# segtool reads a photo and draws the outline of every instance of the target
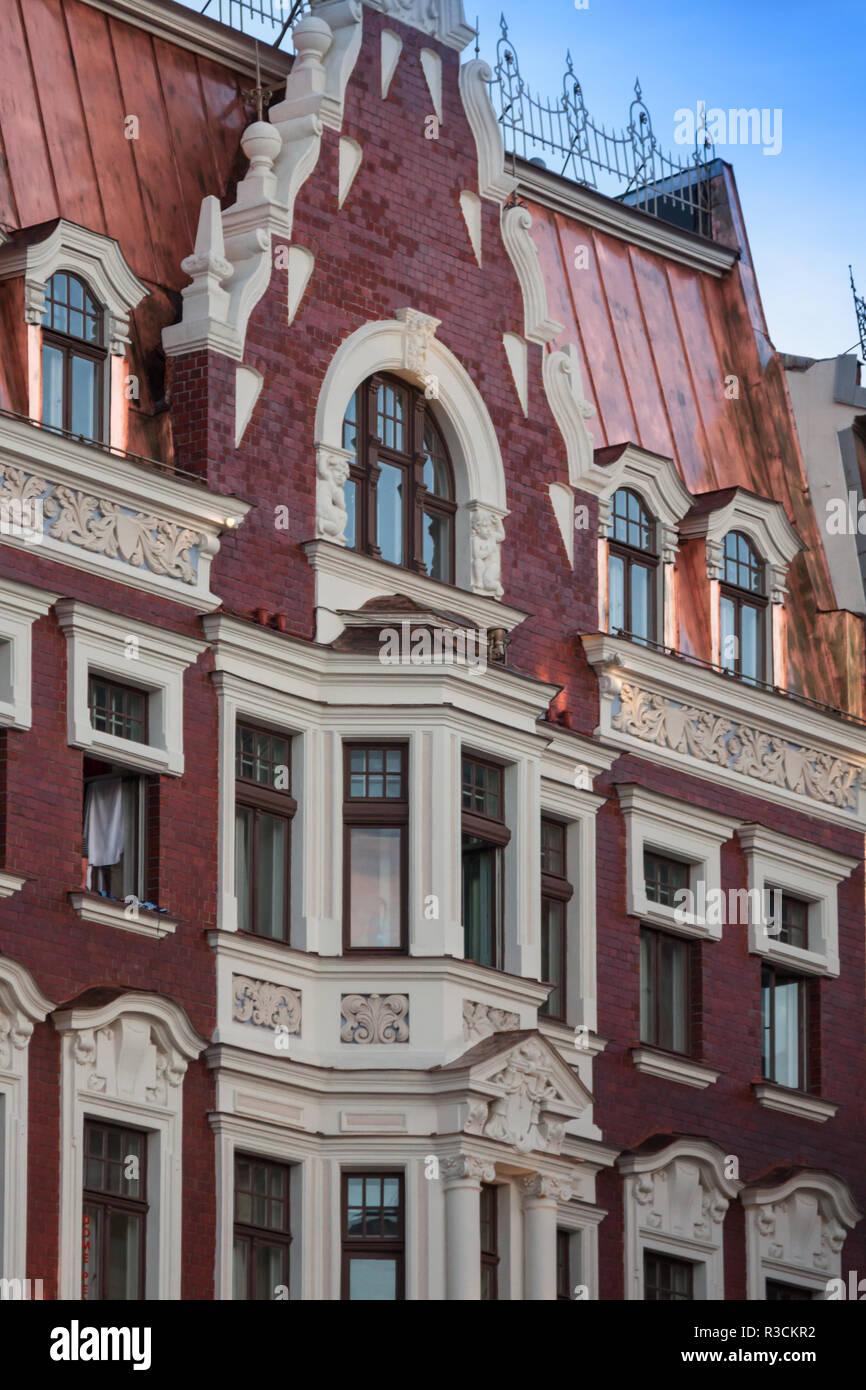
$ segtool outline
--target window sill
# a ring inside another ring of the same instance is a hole
[[[633,1063],[640,1072],[694,1088],[704,1089],[717,1081],[721,1073],[686,1056],[680,1056],[661,1051],[645,1046],[638,1046],[631,1049]]]
[[[138,908],[134,916],[129,916],[132,905],[83,890],[71,892],[67,895],[74,910],[81,919],[101,925],[106,925],[154,939],[159,939],[176,931],[177,921],[160,913]]]
[[[569,1053],[569,1065],[575,1065],[575,1059],[579,1056],[588,1056],[592,1058],[604,1051],[608,1043],[591,1030],[588,1030],[585,1040],[579,1047],[576,1043],[576,1027],[561,1020],[554,1020],[539,1012],[537,1016],[537,1027],[539,1032],[561,1050]]]
[[[835,1117],[839,1106],[803,1092],[784,1087],[768,1082],[753,1082],[752,1087],[760,1106],[819,1123]]]
[[[345,627],[339,615],[341,611],[355,612],[370,598],[401,594],[438,611],[455,612],[483,628],[505,628],[508,632],[524,620],[528,614],[492,597],[438,581],[377,559],[341,545],[320,539],[304,543],[303,548],[308,561],[316,573],[317,642],[332,642]]]
[[[21,889],[27,881],[26,877],[15,874],[5,870],[0,870],[0,899],[10,897]]]

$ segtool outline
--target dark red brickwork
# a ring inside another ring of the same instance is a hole
[[[234,362],[210,352],[174,360],[169,375],[175,463],[219,491],[253,504],[245,524],[223,537],[210,582],[231,614],[284,613],[292,635],[313,636],[313,573],[300,547],[314,536],[316,400],[328,365],[340,343],[358,326],[410,306],[443,320],[437,336],[463,363],[482,395],[495,425],[506,469],[509,512],[503,571],[507,602],[531,614],[509,648],[512,665],[564,688],[556,706],[569,712],[574,729],[591,734],[598,717],[597,687],[575,635],[597,628],[596,503],[586,496],[590,525],[575,534],[576,568],[572,573],[549,499],[550,482],[568,482],[565,449],[542,394],[540,346],[529,344],[529,414],[522,414],[502,343],[502,333],[524,331],[522,293],[501,241],[497,206],[483,202],[483,269],[475,261],[458,201],[460,190],[478,188],[475,146],[458,96],[458,56],[442,47],[445,115],[437,140],[424,139],[431,102],[417,55],[432,40],[389,19],[405,43],[387,101],[379,97],[379,33],[386,20],[365,8],[363,49],[348,91],[343,132],[362,145],[364,159],[345,206],[337,213],[338,134],[325,129],[319,163],[296,200],[293,241],[315,254],[315,269],[291,329],[286,324],[287,271],[279,268],[249,324],[245,358],[266,380],[240,449],[234,449]],[[78,920],[67,902],[81,875],[82,753],[66,745],[66,643],[52,615],[34,625],[33,729],[0,735],[0,789],[5,789],[5,868],[29,877],[22,892],[0,903],[0,950],[30,968],[43,992],[59,1004],[96,985],[124,985],[166,994],[183,1006],[202,1037],[209,1040],[215,1024],[215,975],[204,933],[216,923],[217,841],[217,716],[206,656],[185,675],[185,776],[159,779],[158,846],[150,875],[178,931],[159,942]],[[608,1046],[595,1065],[596,1118],[607,1144],[629,1149],[660,1130],[706,1136],[737,1157],[745,1181],[787,1162],[828,1169],[845,1178],[865,1210],[863,1111],[851,1102],[864,1071],[863,869],[840,889],[841,979],[821,984],[822,1094],[843,1104],[838,1118],[820,1126],[760,1109],[749,1087],[760,1070],[760,964],[748,954],[744,928],[734,928],[701,950],[703,1058],[724,1072],[717,1084],[702,1092],[640,1075],[628,1051],[638,1039],[638,922],[625,916],[625,834],[615,793],[598,818],[599,1029]],[[52,1027],[36,1028],[31,1046],[29,1275],[46,1279],[46,1296],[54,1296],[58,1255],[59,1041]],[[191,1064],[184,1084],[183,1297],[212,1298],[214,1267],[214,1142],[206,1119],[214,1094],[205,1063]],[[848,853],[862,854],[861,836],[626,756],[600,787],[627,780]],[[191,636],[202,636],[192,610],[4,546],[2,574]],[[601,1178],[598,1202],[610,1212],[600,1227],[602,1298],[622,1298],[622,1220],[619,1176]],[[743,1214],[734,1206],[725,1221],[727,1296],[745,1296]],[[734,842],[723,851],[723,886],[746,887],[744,860]],[[845,1246],[845,1267],[866,1269],[866,1242],[856,1232]],[[288,507],[288,529],[275,525],[278,507]],[[192,248],[177,245],[178,262]]]

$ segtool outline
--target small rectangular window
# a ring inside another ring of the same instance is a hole
[[[291,1241],[290,1216],[290,1166],[242,1154],[236,1154],[234,1173],[234,1215],[233,1298],[239,1300],[272,1301],[280,1290],[289,1288],[289,1258]]]
[[[765,964],[762,968],[762,994],[763,1076],[779,1085],[805,1091],[811,1089],[813,1068],[809,1066],[809,986],[816,984],[800,976],[779,972],[773,965]]]
[[[789,894],[781,892],[781,924],[776,940],[804,950],[808,950],[808,918],[810,904]],[[770,889],[767,893],[769,897],[770,911],[765,913],[766,918],[772,915],[772,906],[775,901],[773,894],[779,891]]]
[[[481,1301],[498,1301],[498,1271],[500,1262],[498,1232],[498,1189],[495,1185],[485,1183],[481,1185],[480,1202],[481,1290]]]
[[[148,820],[157,808],[158,783],[144,775],[132,774],[119,766],[86,757],[84,767],[83,845],[87,868],[87,888],[121,901],[131,896],[143,903],[150,898],[148,878]]]
[[[114,1300],[138,1300],[145,1298],[145,1263],[147,1214],[147,1137],[143,1132],[87,1119],[84,1128],[84,1173],[82,1243],[82,1299],[89,1301]]]
[[[342,1175],[342,1266],[341,1299],[345,1301],[401,1301],[405,1298],[404,1281],[404,1178],[401,1172],[376,1173],[344,1171]]]
[[[566,846],[566,825],[546,819],[541,822],[541,883],[542,891],[541,914],[541,975],[543,980],[552,983],[554,987],[544,1004],[540,1006],[539,1013],[555,1020],[564,1021],[566,1017],[568,956],[567,951],[567,905],[574,891],[567,877]]]
[[[291,793],[290,740],[284,736],[239,722],[236,729],[235,769],[236,773],[235,811],[235,889],[238,906],[238,929],[269,938],[288,942],[290,935],[290,899],[291,823],[298,806]]]
[[[694,1266],[689,1262],[658,1254],[654,1252],[644,1251],[644,1296],[646,1301],[692,1301],[694,1297]]]
[[[675,896],[678,890],[689,888],[690,878],[690,867],[688,863],[665,856],[650,850],[644,850],[644,880],[646,897],[648,901],[667,906],[677,906]]]
[[[572,1295],[572,1275],[571,1258],[572,1232],[559,1227],[556,1232],[556,1298],[560,1301],[571,1301]]]
[[[402,744],[359,745],[345,745],[344,786],[344,950],[403,954],[408,948],[408,749]]]
[[[641,1041],[667,1051],[685,1054],[690,1052],[690,986],[692,963],[691,954],[696,944],[649,928],[642,928],[640,934],[640,1015]]]
[[[89,681],[89,703],[91,723],[94,730],[140,743],[148,743],[147,715],[148,711],[148,698],[146,693],[138,689],[91,674]]]

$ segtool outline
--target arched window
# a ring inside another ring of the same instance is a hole
[[[637,494],[628,488],[621,488],[613,496],[609,533],[608,587],[609,603],[609,629],[612,633],[623,632],[638,640],[655,640],[656,633],[655,577],[659,559],[655,551],[655,522]]]
[[[46,284],[42,322],[42,422],[51,427],[66,430],[89,439],[100,439],[102,435],[102,407],[104,366],[106,358],[103,328],[103,312],[82,280],[70,273],[56,272]]]
[[[454,582],[454,518],[456,510],[453,472],[446,445],[423,391],[395,377],[383,374],[368,379],[352,396],[343,424],[343,447],[354,455],[345,489],[348,520],[345,539],[350,547],[449,584]]]
[[[764,680],[764,627],[767,601],[764,591],[764,565],[749,539],[741,533],[734,531],[727,534],[724,539],[720,607],[720,631],[721,663],[723,668],[747,681]]]

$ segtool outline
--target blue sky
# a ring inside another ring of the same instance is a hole
[[[694,0],[579,0],[580,10],[573,0],[506,0],[506,14],[525,82],[548,97],[560,94],[566,51],[570,48],[590,116],[608,126],[624,127],[637,74],[659,144],[678,155],[685,147],[674,144],[675,113],[705,100],[707,108],[781,110],[781,150],[767,156],[760,145],[717,145],[716,153],[734,167],[771,337],[779,350],[817,357],[832,356],[855,346],[857,327],[848,279],[850,261],[861,293],[866,293],[866,187],[863,132],[864,58],[866,51],[866,2],[857,0],[727,0],[722,4],[699,4]],[[494,62],[503,0],[464,0],[467,22],[479,19],[481,55]],[[203,0],[186,0],[199,10]]]

